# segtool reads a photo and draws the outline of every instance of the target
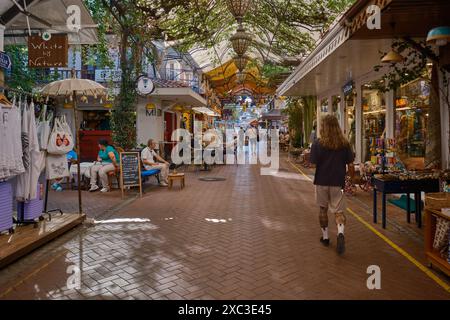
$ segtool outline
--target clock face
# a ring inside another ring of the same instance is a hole
[[[155,89],[154,84],[151,80],[151,79],[145,76],[142,76],[138,79],[137,84],[137,90],[140,95],[147,95],[151,94],[154,90]]]

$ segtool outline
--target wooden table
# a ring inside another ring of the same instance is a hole
[[[415,214],[415,218],[419,228],[422,226],[421,207],[421,192],[439,192],[439,179],[403,180],[384,180],[381,178],[377,178],[373,177],[372,182],[374,187],[373,192],[373,222],[377,224],[377,192],[382,192],[382,227],[386,229],[386,194],[407,194],[407,220],[410,224],[410,205],[409,201],[411,192],[414,195],[416,207]]]
[[[185,186],[185,174],[183,173],[172,173],[168,175],[168,185],[169,189],[171,189],[173,185],[173,181],[178,180],[180,181],[180,185],[182,190]]]

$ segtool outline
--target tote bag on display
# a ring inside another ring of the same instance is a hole
[[[37,122],[37,132],[40,149],[44,151],[47,150],[48,143],[51,130],[50,124],[52,117],[52,113],[50,113],[47,117],[47,106],[45,105],[44,104],[42,112]]]
[[[69,172],[67,159],[65,154],[61,155],[59,155],[47,154],[46,165],[46,176],[47,180],[59,179],[62,178],[67,177],[71,174]]]
[[[47,149],[48,153],[58,155],[62,155],[66,154],[72,150],[74,146],[74,140],[70,129],[66,121],[64,115],[63,117],[55,119],[55,123],[49,139]]]

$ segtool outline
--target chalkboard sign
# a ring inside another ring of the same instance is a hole
[[[120,162],[121,182],[122,198],[124,194],[124,189],[130,187],[135,187],[135,186],[139,187],[141,197],[142,195],[141,173],[140,156],[139,152],[121,152],[120,155]]]

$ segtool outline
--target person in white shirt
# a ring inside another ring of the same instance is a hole
[[[258,134],[257,130],[254,126],[250,126],[246,133],[249,139],[250,149],[251,153],[254,155],[256,154],[257,144],[257,140]]]
[[[156,148],[156,142],[152,139],[148,139],[147,147],[142,150],[141,154],[141,158],[143,163],[146,170],[157,169],[161,169],[160,176],[160,186],[167,186],[168,181],[169,167],[169,162],[165,161],[163,158],[159,156],[155,150]]]

